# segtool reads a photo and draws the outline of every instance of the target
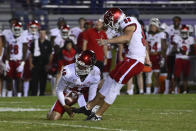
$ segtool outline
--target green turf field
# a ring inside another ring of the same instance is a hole
[[[0,131],[18,131],[16,130],[24,131],[45,131],[43,130],[50,131],[94,131],[98,130],[115,131],[121,131],[125,130],[136,131],[196,131],[196,94],[192,94],[188,95],[138,95],[132,96],[122,95],[118,97],[114,104],[105,114],[102,121],[94,122],[88,121],[83,121],[86,117],[82,115],[76,115],[72,120],[65,114],[62,120],[54,121],[50,121],[46,120],[46,114],[56,100],[56,97],[49,96],[41,97],[15,98],[0,98]]]

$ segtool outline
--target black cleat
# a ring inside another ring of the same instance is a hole
[[[86,114],[84,115],[90,116],[92,111],[91,110],[87,110],[85,106],[78,108],[74,108],[71,110],[75,113],[79,113],[77,114],[81,113]]]
[[[86,121],[90,120],[93,121],[98,121],[102,120],[102,117],[99,117],[95,115],[97,114],[93,113],[91,115],[86,118]]]

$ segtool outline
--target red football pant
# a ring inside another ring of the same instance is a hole
[[[144,66],[145,65],[140,62],[134,59],[128,58],[126,57],[123,61],[118,63],[115,68],[116,69],[113,69],[110,73],[111,78],[113,79],[117,82],[121,84],[126,84],[130,79],[132,77],[138,74],[142,71],[143,71]]]

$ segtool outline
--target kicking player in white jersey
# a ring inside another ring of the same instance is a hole
[[[87,115],[88,116],[86,120],[101,120],[103,113],[112,105],[116,98],[119,92],[123,85],[124,84],[125,84],[129,81],[131,77],[138,74],[143,70],[146,53],[145,38],[142,28],[138,21],[135,17],[126,17],[122,10],[118,8],[110,8],[104,15],[104,23],[111,28],[112,28],[117,31],[121,31],[122,33],[123,34],[118,37],[117,37],[107,40],[99,39],[98,42],[101,45],[118,43],[119,44],[124,44],[129,43],[128,46],[129,51],[128,52],[125,59],[117,64],[114,70],[111,71],[109,76],[105,81],[102,87],[99,91],[94,100],[87,104],[88,105],[77,109],[72,110],[76,113],[83,113]],[[96,105],[102,102],[102,106],[98,109],[96,113],[92,113],[92,108]]]
[[[80,94],[77,101],[78,101],[79,106],[81,107],[86,105],[86,101],[84,99],[85,95],[89,94],[88,95],[88,97],[87,101],[92,101],[96,95],[97,88],[100,80],[100,72],[99,68],[94,65],[96,61],[96,56],[94,52],[90,50],[85,50],[87,51],[83,51],[80,55],[76,57],[76,62],[68,65],[63,68],[59,81],[56,88],[56,94],[58,99],[47,116],[47,119],[52,120],[57,120],[61,118],[65,111],[66,112],[67,112],[70,117],[73,117],[73,113],[71,110],[71,105],[75,104],[77,102],[69,103],[65,102],[66,99],[70,92],[74,90],[73,88],[77,87],[76,91],[80,93]],[[82,93],[81,94],[82,90],[86,88],[89,87],[88,92]]]

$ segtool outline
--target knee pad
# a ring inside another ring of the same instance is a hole
[[[151,84],[152,82],[152,72],[148,72],[147,74],[146,72],[146,84]]]

